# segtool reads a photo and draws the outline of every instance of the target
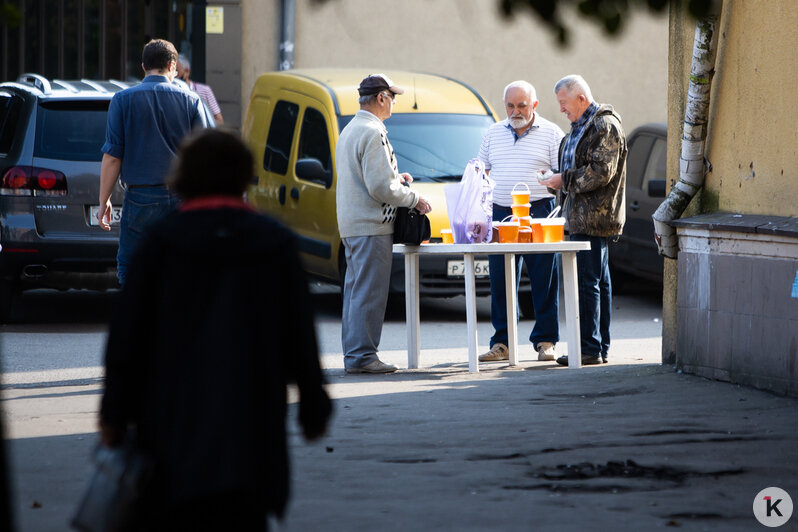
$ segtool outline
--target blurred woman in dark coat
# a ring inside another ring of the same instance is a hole
[[[323,435],[331,410],[320,369],[312,311],[293,233],[273,220],[252,211],[241,197],[253,173],[253,160],[246,146],[233,135],[216,130],[205,130],[182,146],[170,184],[183,200],[178,210],[152,225],[131,266],[111,324],[106,353],[106,386],[100,413],[101,440],[107,445],[120,445],[129,426],[135,428],[137,445],[155,461],[155,477],[148,493],[143,530],[266,530],[266,513],[282,516],[288,497],[288,460],[285,428],[287,384],[294,381],[300,391],[299,420],[307,439]]]

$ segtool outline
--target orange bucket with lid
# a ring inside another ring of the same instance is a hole
[[[532,231],[532,243],[544,243],[544,235],[541,223],[546,219],[544,218],[531,218],[530,223],[530,227]]]
[[[519,228],[518,237],[518,243],[532,243],[532,238],[533,232],[531,228],[523,226]]]
[[[448,228],[444,228],[446,229],[441,229],[441,233],[442,241],[445,244],[453,244],[454,240],[453,236],[452,229]]]
[[[562,242],[564,239],[564,231],[565,217],[558,217],[556,218],[546,218],[541,223],[543,234],[543,242],[547,243],[558,242]]]
[[[529,203],[530,195],[530,190],[527,184],[523,182],[517,182],[514,186],[511,192],[512,200],[513,198],[513,204],[524,204]],[[519,188],[520,185],[523,189]]]
[[[497,224],[499,235],[499,243],[514,243],[518,242],[518,235],[520,227],[520,223],[516,217],[512,216],[508,216]]]
[[[514,203],[511,207],[513,214],[513,216],[519,218],[524,217],[528,217],[530,211],[531,205],[530,203],[520,204],[516,204]]]

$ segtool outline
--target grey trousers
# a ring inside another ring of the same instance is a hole
[[[342,334],[342,344],[345,368],[362,367],[377,359],[377,352],[381,336],[388,296],[392,258],[393,235],[373,236],[343,238],[346,263],[346,272],[343,291]]]

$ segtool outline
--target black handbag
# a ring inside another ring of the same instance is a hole
[[[430,223],[428,217],[424,214],[419,213],[415,208],[397,207],[394,225],[394,235],[393,242],[399,244],[419,245],[424,241],[429,239],[431,235]]]
[[[82,532],[123,532],[135,529],[142,510],[142,501],[152,476],[153,468],[151,460],[137,449],[129,437],[122,446],[111,448],[101,445],[97,446],[94,456],[95,469],[86,491],[76,513],[71,522],[72,527]]]

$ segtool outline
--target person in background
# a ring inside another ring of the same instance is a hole
[[[109,105],[105,143],[102,147],[103,156],[101,165],[98,219],[101,228],[110,231],[113,211],[111,196],[117,180],[121,178],[125,191],[120,227],[119,246],[117,257],[117,276],[123,286],[126,279],[128,265],[146,226],[172,210],[177,204],[177,196],[167,189],[164,181],[181,141],[193,131],[207,126],[199,97],[171,84],[176,75],[177,51],[170,41],[156,39],[145,44],[142,55],[142,65],[145,75],[142,83],[114,94]]]
[[[512,191],[517,182],[526,184],[530,191],[530,215],[534,218],[546,218],[555,206],[555,196],[535,180],[539,169],[557,169],[557,150],[564,133],[561,129],[535,112],[538,102],[534,87],[526,81],[514,81],[504,89],[504,100],[507,118],[491,126],[484,136],[478,156],[496,184],[493,193],[493,221],[500,221],[512,214]],[[540,361],[552,361],[557,357],[554,348],[559,338],[558,308],[559,286],[558,257],[554,254],[531,254],[523,256],[530,282],[531,294],[535,315],[535,324],[529,338]],[[491,319],[495,332],[490,341],[490,350],[478,357],[481,362],[507,360],[509,356],[504,261],[502,255],[490,255]]]
[[[294,234],[271,218],[254,212],[242,198],[253,170],[253,159],[247,147],[232,134],[208,128],[182,146],[170,183],[182,200],[178,209],[149,227],[130,265],[129,273],[111,322],[105,354],[105,385],[99,420],[102,443],[110,447],[122,444],[129,426],[135,429],[135,445],[154,461],[154,477],[146,492],[141,529],[162,531],[203,530],[266,531],[267,513],[282,515],[288,498],[288,458],[286,438],[287,384],[298,385],[298,421],[307,439],[323,436],[332,406],[323,386],[311,304]]]
[[[610,239],[621,235],[625,219],[625,191],[627,144],[620,117],[610,105],[595,103],[588,85],[580,75],[568,75],[555,84],[554,91],[561,110],[571,123],[571,129],[559,148],[559,172],[540,182],[556,192],[566,220],[565,228],[572,241],[586,241],[591,243],[590,250],[577,252],[577,264],[581,345],[581,364],[588,365],[608,362],[612,300],[608,243]],[[557,364],[568,365],[567,355],[557,358]]]
[[[209,85],[196,82],[190,79],[191,67],[189,59],[183,54],[178,54],[177,74],[178,78],[186,82],[190,89],[198,94],[202,100],[206,103],[217,125],[223,125],[223,118],[220,107],[213,91]]]
[[[345,250],[346,269],[343,292],[342,336],[345,370],[349,373],[388,373],[396,371],[396,367],[381,361],[377,355],[388,297],[392,259],[393,229],[396,206],[414,208],[423,214],[431,210],[430,204],[417,192],[404,185],[413,181],[409,173],[398,173],[396,158],[383,122],[391,116],[395,98],[404,92],[383,74],[374,74],[363,79],[358,89],[360,109],[342,131],[336,147],[337,181],[336,197],[338,226]]]

